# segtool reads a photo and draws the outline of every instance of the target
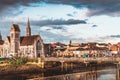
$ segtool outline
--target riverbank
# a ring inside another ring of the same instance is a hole
[[[19,74],[26,73],[39,72],[37,71],[42,72],[46,71],[37,65],[29,64],[25,64],[23,65],[10,65],[0,66],[0,75],[13,74]]]

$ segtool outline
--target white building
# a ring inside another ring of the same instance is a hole
[[[29,19],[28,20],[28,21],[26,29],[26,36],[20,36],[20,32],[21,32],[20,28],[18,24],[12,24],[10,31],[10,36],[7,36],[4,42],[3,47],[3,55],[2,55],[3,57],[14,56],[28,56],[34,58],[40,57],[44,57],[44,47],[42,37],[41,39],[40,35],[31,35],[31,29]]]

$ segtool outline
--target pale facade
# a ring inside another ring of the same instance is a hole
[[[41,39],[40,35],[31,35],[31,31],[29,19],[27,24],[26,31],[26,36],[20,36],[20,28],[18,24],[12,24],[10,31],[10,36],[7,36],[4,42],[3,47],[3,54],[0,56],[5,57],[14,56],[27,57],[25,56],[33,58],[41,57],[44,57],[44,47],[42,37]]]

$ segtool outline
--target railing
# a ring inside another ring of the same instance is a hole
[[[63,62],[72,61],[77,61],[81,62],[86,61],[86,62],[95,61],[103,61],[110,62],[115,61],[113,62],[117,61],[120,61],[120,58],[118,56],[117,58],[113,57],[108,57],[94,58],[79,58],[73,57],[69,58],[57,57],[59,58],[52,57],[48,57],[50,58],[45,58],[45,61],[65,61]]]

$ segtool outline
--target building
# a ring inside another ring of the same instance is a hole
[[[44,53],[46,57],[48,57],[53,53],[53,49],[50,43],[46,43],[45,45],[44,43]]]
[[[97,57],[104,56],[108,54],[109,50],[108,46],[106,45],[108,44],[102,43],[72,43],[72,42],[71,40],[66,50],[65,51],[64,53],[63,51],[63,55],[69,55],[67,56],[72,55],[77,57],[81,57],[87,54],[88,55],[90,56],[88,57],[94,57],[92,56]]]
[[[0,32],[0,56],[4,55],[3,54],[3,47],[4,41],[2,40],[2,36]]]
[[[119,49],[118,45],[113,44],[110,48],[111,53],[114,54],[118,54]]]
[[[53,51],[52,50],[53,54],[52,55],[57,56],[61,56],[65,53],[63,53],[66,49],[67,47],[65,46],[68,46],[60,42],[56,42],[56,43],[51,44],[51,48]]]
[[[26,29],[26,35],[24,36],[20,36],[21,31],[19,25],[17,24],[12,24],[11,27],[10,32],[10,36],[7,36],[4,42],[3,47],[3,55],[1,56],[5,57],[14,56],[27,57],[25,56],[33,58],[41,57],[44,57],[44,47],[42,37],[41,39],[40,35],[31,35],[31,29],[29,19],[28,20],[28,21]]]

